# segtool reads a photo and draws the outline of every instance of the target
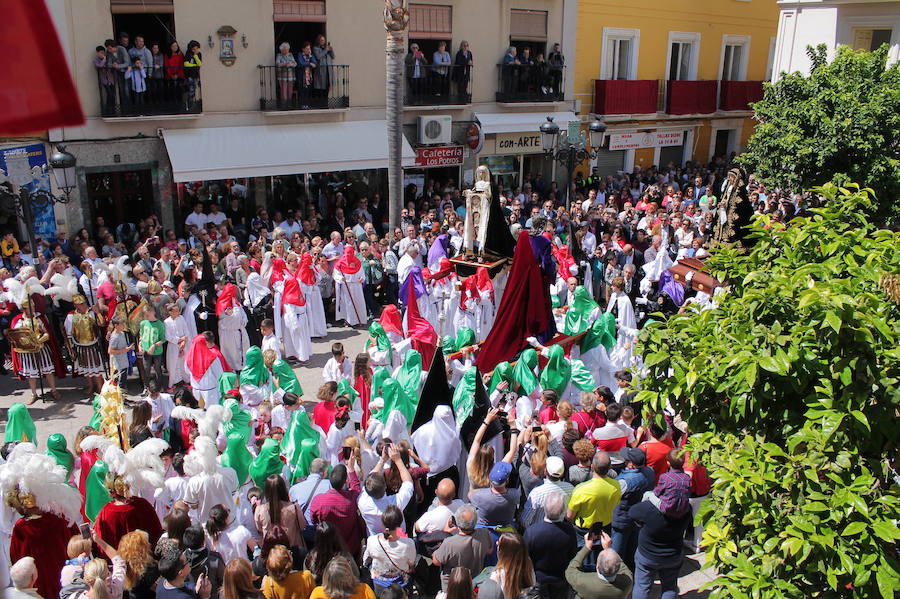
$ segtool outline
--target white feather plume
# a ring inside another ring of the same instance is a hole
[[[30,295],[36,294],[41,295],[46,295],[46,290],[39,280],[36,276],[33,276],[24,281],[24,285],[26,292]]]
[[[131,265],[127,264],[128,256],[122,256],[115,260],[115,261],[109,268],[113,281],[127,280],[130,273],[131,273],[132,269]]]
[[[198,429],[198,433],[203,436],[213,439],[217,437],[221,424],[231,421],[232,412],[221,405],[213,405],[205,409],[194,409],[183,406],[176,406],[172,412],[171,416],[178,419],[187,419],[197,423]]]
[[[6,295],[9,301],[13,302],[21,309],[23,301],[28,296],[24,285],[18,280],[14,278],[8,278],[3,283],[7,291]]]
[[[84,451],[98,450],[98,455],[102,455],[108,447],[113,445],[111,440],[99,434],[94,434],[86,437],[81,441],[80,448]]]
[[[50,279],[51,286],[46,289],[46,294],[57,299],[61,299],[65,301],[71,302],[74,295],[78,293],[78,282],[75,276],[57,273],[53,275]]]
[[[212,438],[199,436],[195,439],[193,447],[189,453],[185,458],[184,465],[184,472],[190,476],[194,476],[203,473],[213,475],[218,469],[218,462],[217,464],[218,451]]]
[[[81,521],[80,511],[82,499],[78,491],[66,483],[67,476],[66,471],[53,457],[43,453],[38,453],[36,447],[30,443],[20,443],[11,452],[6,463],[0,466],[0,489],[4,495],[8,492],[15,489],[34,495],[36,505],[42,511],[56,514],[64,518],[71,524]]]
[[[155,438],[148,439],[139,444],[126,453],[118,446],[105,437],[98,435],[91,435],[82,441],[81,446],[82,450],[97,449],[110,471],[122,477],[129,486],[132,493],[136,494],[146,489],[161,487],[164,481],[165,469],[160,454],[169,446],[164,440]]]

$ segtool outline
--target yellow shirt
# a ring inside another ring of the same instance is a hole
[[[375,595],[371,588],[367,585],[360,583],[356,588],[355,592],[351,595],[349,599],[375,599]],[[310,599],[329,599],[322,586],[319,586],[314,588],[309,598]]]
[[[278,582],[274,581],[269,575],[264,578],[261,590],[266,599],[307,599],[315,586],[315,581],[311,571],[292,571],[286,578]]]
[[[612,520],[612,511],[621,499],[621,488],[619,482],[611,478],[606,477],[600,478],[595,478],[575,486],[568,508],[574,513],[574,524],[582,528],[589,528],[594,522],[600,522],[607,526]]]
[[[5,240],[0,241],[0,252],[2,252],[2,256],[7,258],[11,256],[11,255],[20,251],[18,244],[16,240],[9,242]]]

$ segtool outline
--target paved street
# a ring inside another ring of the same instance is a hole
[[[89,421],[91,414],[91,400],[80,390],[84,379],[64,379],[59,387],[63,398],[61,402],[36,403],[28,408],[35,422],[39,441],[43,444],[48,436],[55,433],[61,433],[65,435],[70,445],[78,429]],[[364,348],[367,337],[366,328],[331,327],[327,338],[313,341],[313,355],[307,365],[294,367],[305,393],[308,410],[314,405],[316,391],[321,383],[321,371],[330,356],[331,344],[340,340],[344,345],[345,351],[351,359]],[[711,572],[702,569],[703,558],[701,554],[688,557],[683,564],[679,586],[682,597],[695,598],[707,597],[707,593],[695,592],[700,586],[712,579]],[[7,410],[13,402],[28,400],[30,393],[26,382],[8,376],[0,378],[0,432],[5,431]],[[139,391],[137,379],[132,376],[130,389],[133,393]],[[651,596],[658,597],[658,592]]]

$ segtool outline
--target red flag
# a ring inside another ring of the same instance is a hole
[[[511,359],[527,345],[526,337],[535,336],[546,330],[550,321],[550,311],[545,302],[545,292],[542,274],[534,255],[527,231],[521,231],[519,236],[506,286],[492,328],[477,354],[476,364],[481,372],[489,372],[500,362]]]
[[[423,364],[431,364],[433,356],[437,346],[437,341],[438,337],[432,325],[424,318],[420,315],[415,294],[414,285],[408,285],[407,315],[406,313],[407,334],[411,340],[411,347],[420,352]]]
[[[55,28],[43,0],[7,0],[2,3],[3,17],[0,21],[0,55],[4,56],[3,67],[0,71],[0,135],[14,135],[38,132],[59,127],[83,124],[84,120],[77,92],[68,69],[66,55],[60,45]]]

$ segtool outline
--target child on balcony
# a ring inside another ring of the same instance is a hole
[[[141,58],[135,58],[132,65],[126,69],[125,78],[129,80],[132,92],[133,100],[136,105],[140,105],[144,103],[144,97],[147,89],[146,78],[146,73]]]

